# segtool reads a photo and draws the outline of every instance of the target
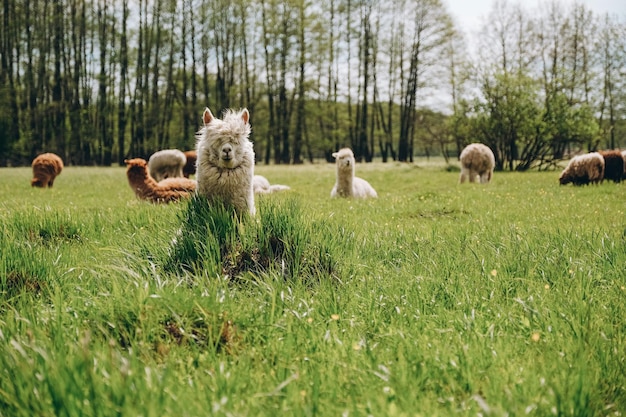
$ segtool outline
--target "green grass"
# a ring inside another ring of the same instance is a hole
[[[0,168],[0,416],[207,416],[343,415],[356,416],[617,416],[626,414],[626,185],[609,183],[585,187],[559,186],[557,172],[496,173],[490,185],[457,184],[459,173],[442,163],[419,161],[416,165],[377,163],[357,166],[357,172],[378,190],[378,200],[331,200],[329,196],[334,180],[334,165],[258,166],[255,170],[273,182],[291,185],[291,192],[257,197],[257,218],[236,220],[229,211],[205,205],[201,198],[170,205],[154,205],[136,200],[126,180],[124,168],[66,168],[50,190],[30,188],[30,168]]]

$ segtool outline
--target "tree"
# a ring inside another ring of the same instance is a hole
[[[112,131],[110,127],[109,108],[107,88],[108,87],[107,54],[109,50],[108,36],[109,28],[107,23],[108,13],[108,2],[105,0],[99,0],[98,5],[97,12],[99,51],[99,63],[98,90],[97,103],[96,130],[101,146],[101,154],[99,159],[99,163],[108,167],[112,163],[113,141]]]
[[[306,23],[307,19],[306,14],[307,4],[305,0],[301,0],[298,4],[298,42],[298,70],[297,91],[296,114],[294,137],[293,160],[293,164],[302,164],[301,154],[305,127],[305,86],[306,80],[305,78],[307,47],[305,35],[306,31]]]
[[[449,90],[452,115],[441,123],[445,126],[440,126],[437,134],[431,131],[431,135],[438,137],[440,144],[442,153],[448,163],[448,157],[447,146],[450,142],[454,143],[456,150],[456,155],[459,156],[464,146],[470,142],[468,131],[468,125],[465,121],[467,117],[468,105],[468,95],[466,86],[468,85],[470,79],[470,75],[473,71],[469,62],[469,59],[465,53],[467,46],[463,37],[458,31],[454,31],[444,48],[444,54],[447,64],[445,68]]]
[[[606,139],[606,146],[610,149],[614,149],[618,146],[617,135],[617,125],[618,115],[623,120],[626,113],[626,107],[624,103],[626,84],[626,74],[623,70],[626,66],[626,24],[620,24],[615,17],[607,15],[603,16],[597,47],[602,77],[602,91],[599,109],[599,123]]]
[[[375,34],[372,29],[372,2],[365,0],[360,3],[360,22],[359,57],[359,86],[358,86],[360,102],[355,123],[355,143],[353,143],[353,149],[356,161],[362,161],[371,162],[373,155],[373,150],[370,146],[368,136],[369,104],[371,99],[369,96],[369,91],[372,80],[372,68],[376,59],[374,55],[375,47]]]
[[[484,100],[477,103],[475,110],[478,116],[475,121],[476,137],[489,146],[494,152],[497,171],[506,167],[510,170],[516,169],[516,160],[521,159],[520,169],[527,169],[530,162],[534,160],[536,155],[547,151],[548,145],[544,135],[545,127],[542,120],[542,110],[536,82],[527,76],[515,76],[505,73],[483,80],[482,93]]]
[[[402,78],[400,112],[400,127],[398,147],[398,160],[412,162],[417,100],[419,90],[424,87],[430,75],[429,70],[433,69],[439,61],[439,55],[452,33],[452,22],[440,0],[418,0],[407,5],[405,12],[410,18],[409,25],[407,32],[412,34],[412,38],[407,41],[408,49],[399,64],[400,71],[407,74],[406,78]]]
[[[125,140],[127,120],[126,101],[127,98],[126,93],[128,69],[129,64],[128,53],[128,45],[127,26],[129,14],[128,0],[123,0],[122,5],[122,30],[120,40],[120,75],[118,99],[118,118],[117,122],[118,136],[118,163],[123,164],[126,157],[125,148]]]
[[[10,153],[15,144],[19,141],[20,135],[18,121],[19,112],[17,99],[16,78],[17,74],[14,72],[17,67],[16,56],[14,52],[19,46],[17,37],[18,31],[16,26],[18,22],[15,2],[4,0],[2,4],[0,19],[3,27],[0,30],[0,166],[7,166],[10,161]]]

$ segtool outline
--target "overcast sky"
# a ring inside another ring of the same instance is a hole
[[[448,5],[448,9],[467,34],[470,35],[481,27],[481,23],[489,14],[493,5],[496,0],[442,0]],[[611,14],[615,14],[622,20],[626,19],[626,0],[559,0],[564,5],[571,5],[576,2],[584,4],[598,14],[603,14],[607,12]],[[525,10],[532,10],[538,7],[539,4],[551,2],[553,0],[527,0],[521,2]],[[516,4],[521,3],[516,0],[509,0],[508,4]]]

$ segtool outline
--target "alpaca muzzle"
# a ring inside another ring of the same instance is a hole
[[[221,147],[221,159],[225,161],[229,161],[233,159],[233,149],[231,145],[227,144]]]

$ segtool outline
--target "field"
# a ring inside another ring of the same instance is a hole
[[[419,161],[415,164],[358,164],[357,174],[372,183],[380,198],[366,201],[330,200],[334,165],[257,166],[256,172],[293,189],[284,193],[257,197],[258,218],[238,223],[217,209],[199,210],[197,200],[163,206],[137,201],[127,183],[124,168],[66,167],[51,189],[32,189],[30,168],[0,168],[0,416],[368,416],[622,416],[626,411],[626,184],[580,187],[558,186],[558,172],[498,173],[490,185],[457,184],[459,174],[442,163]]]

